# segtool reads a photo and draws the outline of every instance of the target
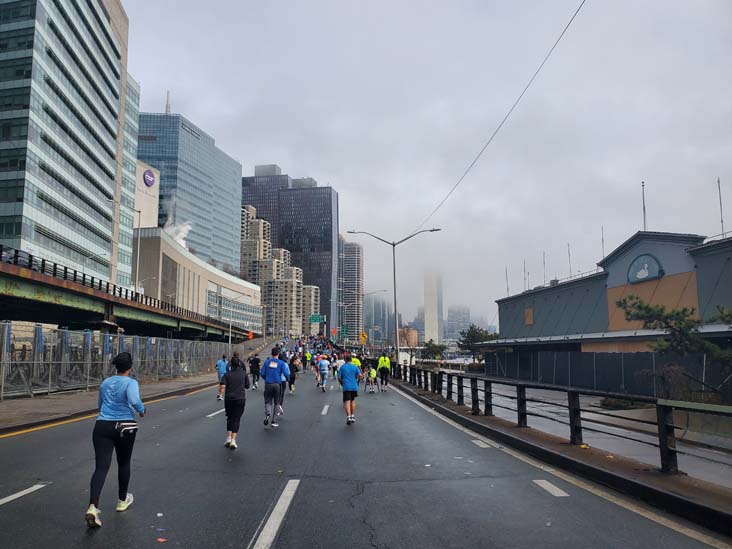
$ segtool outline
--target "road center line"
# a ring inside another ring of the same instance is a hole
[[[0,506],[13,501],[22,497],[29,494],[44,488],[48,484],[37,484],[28,488],[6,497],[0,500]]]
[[[253,546],[253,549],[269,549],[273,544],[300,483],[300,479],[294,479],[288,481],[273,510]]]
[[[569,494],[565,492],[550,482],[542,479],[543,480],[533,480],[534,483],[551,494],[556,497],[569,497]]]
[[[329,409],[330,405],[328,404],[325,404],[321,413],[322,416],[325,416],[327,413]]]
[[[205,417],[210,418],[224,412],[225,410],[226,409],[222,409],[207,415],[207,416]]]

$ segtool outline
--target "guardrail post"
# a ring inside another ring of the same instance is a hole
[[[485,408],[484,412],[488,417],[493,415],[492,390],[492,384],[489,380],[484,380],[484,403]]]
[[[9,357],[11,350],[10,346],[11,336],[10,337],[11,324],[7,322],[0,323],[0,401],[4,399],[5,383],[6,378],[8,375],[8,371]]]
[[[478,382],[477,378],[470,377],[471,401],[471,407],[473,415],[480,415],[479,399],[478,386]]]
[[[91,359],[92,361],[92,335],[90,330],[86,329],[84,332],[84,339],[83,350],[85,375],[85,387],[86,391],[89,391],[90,385]]]
[[[580,397],[578,392],[574,391],[568,391],[568,403],[570,432],[570,442],[574,445],[579,445],[583,443],[581,420]]]
[[[463,382],[464,380],[463,376],[459,375],[457,377],[457,405],[464,405],[464,386]]]
[[[516,385],[517,401],[517,412],[518,416],[517,427],[527,427],[527,414],[526,391],[526,386]]]
[[[444,377],[444,373],[440,370],[437,375],[437,393],[442,396]]]
[[[447,375],[447,388],[446,399],[450,402],[453,398],[453,374],[449,373]]]
[[[417,371],[417,386],[418,388],[422,388],[423,382],[423,374],[422,376],[423,371],[422,370],[418,368]]]
[[[656,404],[659,445],[661,464],[661,468],[664,473],[678,473],[678,468],[676,447],[675,430],[673,423],[673,409],[671,406]]]

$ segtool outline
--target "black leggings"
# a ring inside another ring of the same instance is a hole
[[[387,386],[388,384],[389,370],[388,368],[381,368],[379,371],[380,378],[382,386]]]
[[[252,383],[257,383],[260,377],[259,371],[253,370],[251,371],[252,379]]]
[[[90,503],[98,507],[101,493],[111,462],[113,450],[116,452],[118,467],[118,496],[120,500],[126,500],[131,470],[131,458],[136,434],[126,434],[121,438],[117,433],[115,427],[117,421],[97,420],[95,424],[92,437],[95,453],[95,470],[91,479],[90,496]]]
[[[244,411],[246,403],[246,400],[242,399],[243,400],[226,399],[224,402],[226,418],[227,418],[227,432],[238,433],[240,425],[240,421]]]
[[[292,390],[295,385],[296,379],[296,375],[294,374],[290,376],[288,383],[289,389]]]

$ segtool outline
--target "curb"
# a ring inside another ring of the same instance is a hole
[[[9,426],[0,427],[0,435],[10,434],[15,432],[68,420],[74,419],[88,415],[98,413],[98,408],[95,408],[77,411],[67,414],[63,414]],[[182,388],[149,395],[143,397],[146,401],[182,395],[202,389],[219,385],[215,382],[207,382]]]
[[[540,460],[639,499],[652,506],[684,518],[715,532],[732,537],[732,513],[709,506],[676,493],[669,492],[637,480],[622,476],[612,471],[577,460],[573,458],[513,436],[505,432],[475,421],[438,403],[423,397],[406,384],[398,382],[399,389],[443,415],[472,430],[512,447]]]

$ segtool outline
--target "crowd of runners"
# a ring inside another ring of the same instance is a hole
[[[346,424],[350,426],[356,422],[356,401],[362,381],[364,393],[387,392],[391,370],[391,360],[384,351],[376,360],[365,360],[363,355],[337,350],[324,338],[304,338],[295,341],[286,340],[272,348],[270,355],[263,363],[258,354],[250,355],[246,364],[237,351],[229,359],[225,354],[216,361],[218,380],[216,399],[224,403],[227,433],[224,446],[233,450],[238,449],[237,438],[246,403],[246,390],[258,390],[263,384],[264,414],[263,425],[267,428],[277,429],[284,412],[285,394],[294,395],[299,374],[306,371],[314,373],[317,391],[325,393],[339,385],[342,392]],[[147,411],[140,397],[138,382],[131,375],[133,361],[130,353],[122,352],[111,361],[117,373],[104,381],[100,387],[98,399],[99,414],[93,430],[92,439],[95,455],[95,468],[91,481],[89,506],[85,516],[89,528],[98,528],[102,525],[99,499],[113,456],[116,452],[118,467],[118,500],[116,511],[123,512],[135,501],[128,489],[132,454],[138,426],[135,420],[135,412],[142,418]]]

